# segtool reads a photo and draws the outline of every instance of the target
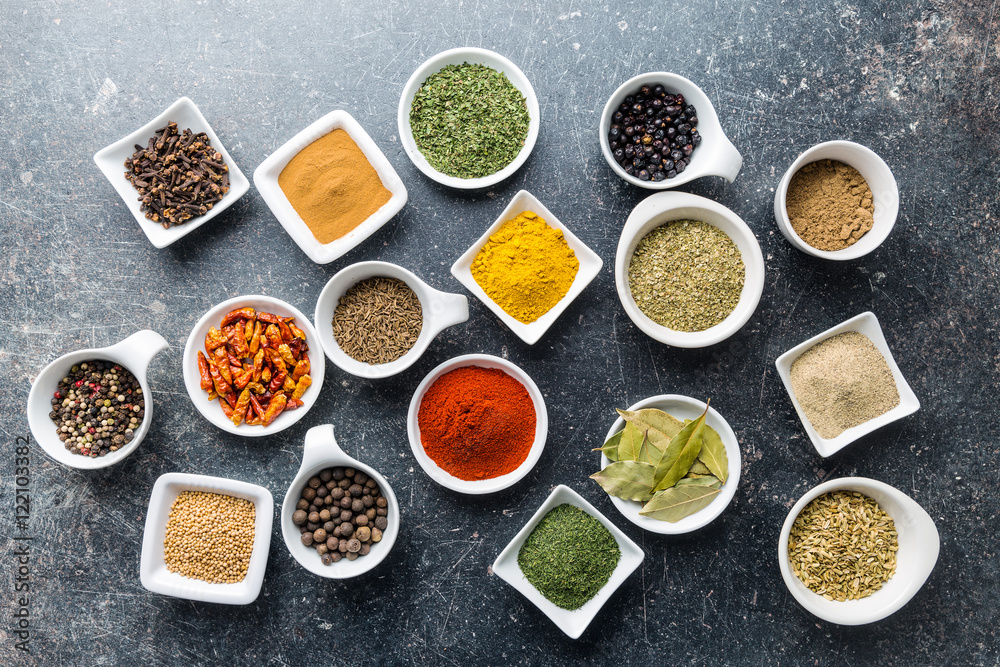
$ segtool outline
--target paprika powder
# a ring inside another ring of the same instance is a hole
[[[442,375],[428,389],[422,398],[418,414],[418,424],[422,446],[427,455],[442,469],[461,480],[476,481],[495,478],[513,471],[524,462],[535,439],[536,415],[533,402],[523,384],[500,369],[469,366],[459,368]]]

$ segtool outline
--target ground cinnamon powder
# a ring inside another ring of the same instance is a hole
[[[834,251],[846,248],[853,244],[872,228],[874,207],[872,193],[864,177],[853,167],[838,161],[824,159],[804,166],[795,173],[789,184],[786,199],[786,208],[792,227],[802,240],[819,250]]]
[[[336,129],[307,146],[292,158],[280,174],[278,182],[286,197],[320,243],[329,243],[346,235],[389,201],[392,195],[383,185],[377,173],[358,146],[343,129]]]

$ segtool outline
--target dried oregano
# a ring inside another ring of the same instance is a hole
[[[606,584],[621,558],[621,551],[615,538],[600,521],[579,508],[568,504],[562,504],[550,510],[529,535],[519,551],[517,562],[526,579],[545,597],[559,607],[570,610],[579,609]]]
[[[525,98],[504,74],[484,65],[464,63],[460,65],[449,65],[427,78],[414,96],[409,116],[410,127],[417,147],[433,168],[444,174],[460,178],[477,178],[487,176],[501,170],[515,159],[525,144],[530,120]]]
[[[630,290],[637,307],[653,321],[672,330],[686,332],[702,331],[720,323],[734,310],[741,296],[745,280],[745,266],[739,249],[730,237],[713,225],[693,220],[678,220],[653,229],[638,244],[631,259],[628,274]]]
[[[806,505],[795,520],[790,532],[788,547],[789,562],[795,575],[811,590],[829,600],[843,601],[864,598],[878,590],[895,574],[898,540],[893,520],[880,508],[875,500],[858,492],[836,491],[819,496]]]

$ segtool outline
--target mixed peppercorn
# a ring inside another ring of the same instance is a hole
[[[144,401],[140,384],[133,374],[120,365],[101,360],[91,360],[72,366],[68,375],[61,379],[51,401],[52,409],[49,416],[57,427],[57,435],[71,453],[96,458],[118,450],[133,440],[145,416]]]
[[[388,500],[383,496],[377,483],[365,473],[349,467],[331,467],[323,470],[309,479],[302,491],[292,519],[300,531],[303,545],[315,548],[324,563],[328,565],[344,558],[354,560],[369,553],[373,544],[381,541],[388,524]]]
[[[698,122],[695,106],[686,103],[684,95],[668,93],[662,85],[650,86],[644,85],[636,93],[626,96],[612,117],[608,133],[609,145],[615,160],[627,173],[644,181],[660,181],[675,177],[684,171],[690,163],[691,155],[702,139],[696,127]]]

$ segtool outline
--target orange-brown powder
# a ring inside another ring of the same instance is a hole
[[[280,174],[278,182],[286,197],[320,243],[326,244],[346,235],[389,201],[392,195],[383,185],[377,173],[358,146],[343,129],[337,129],[308,145],[292,158]]]

